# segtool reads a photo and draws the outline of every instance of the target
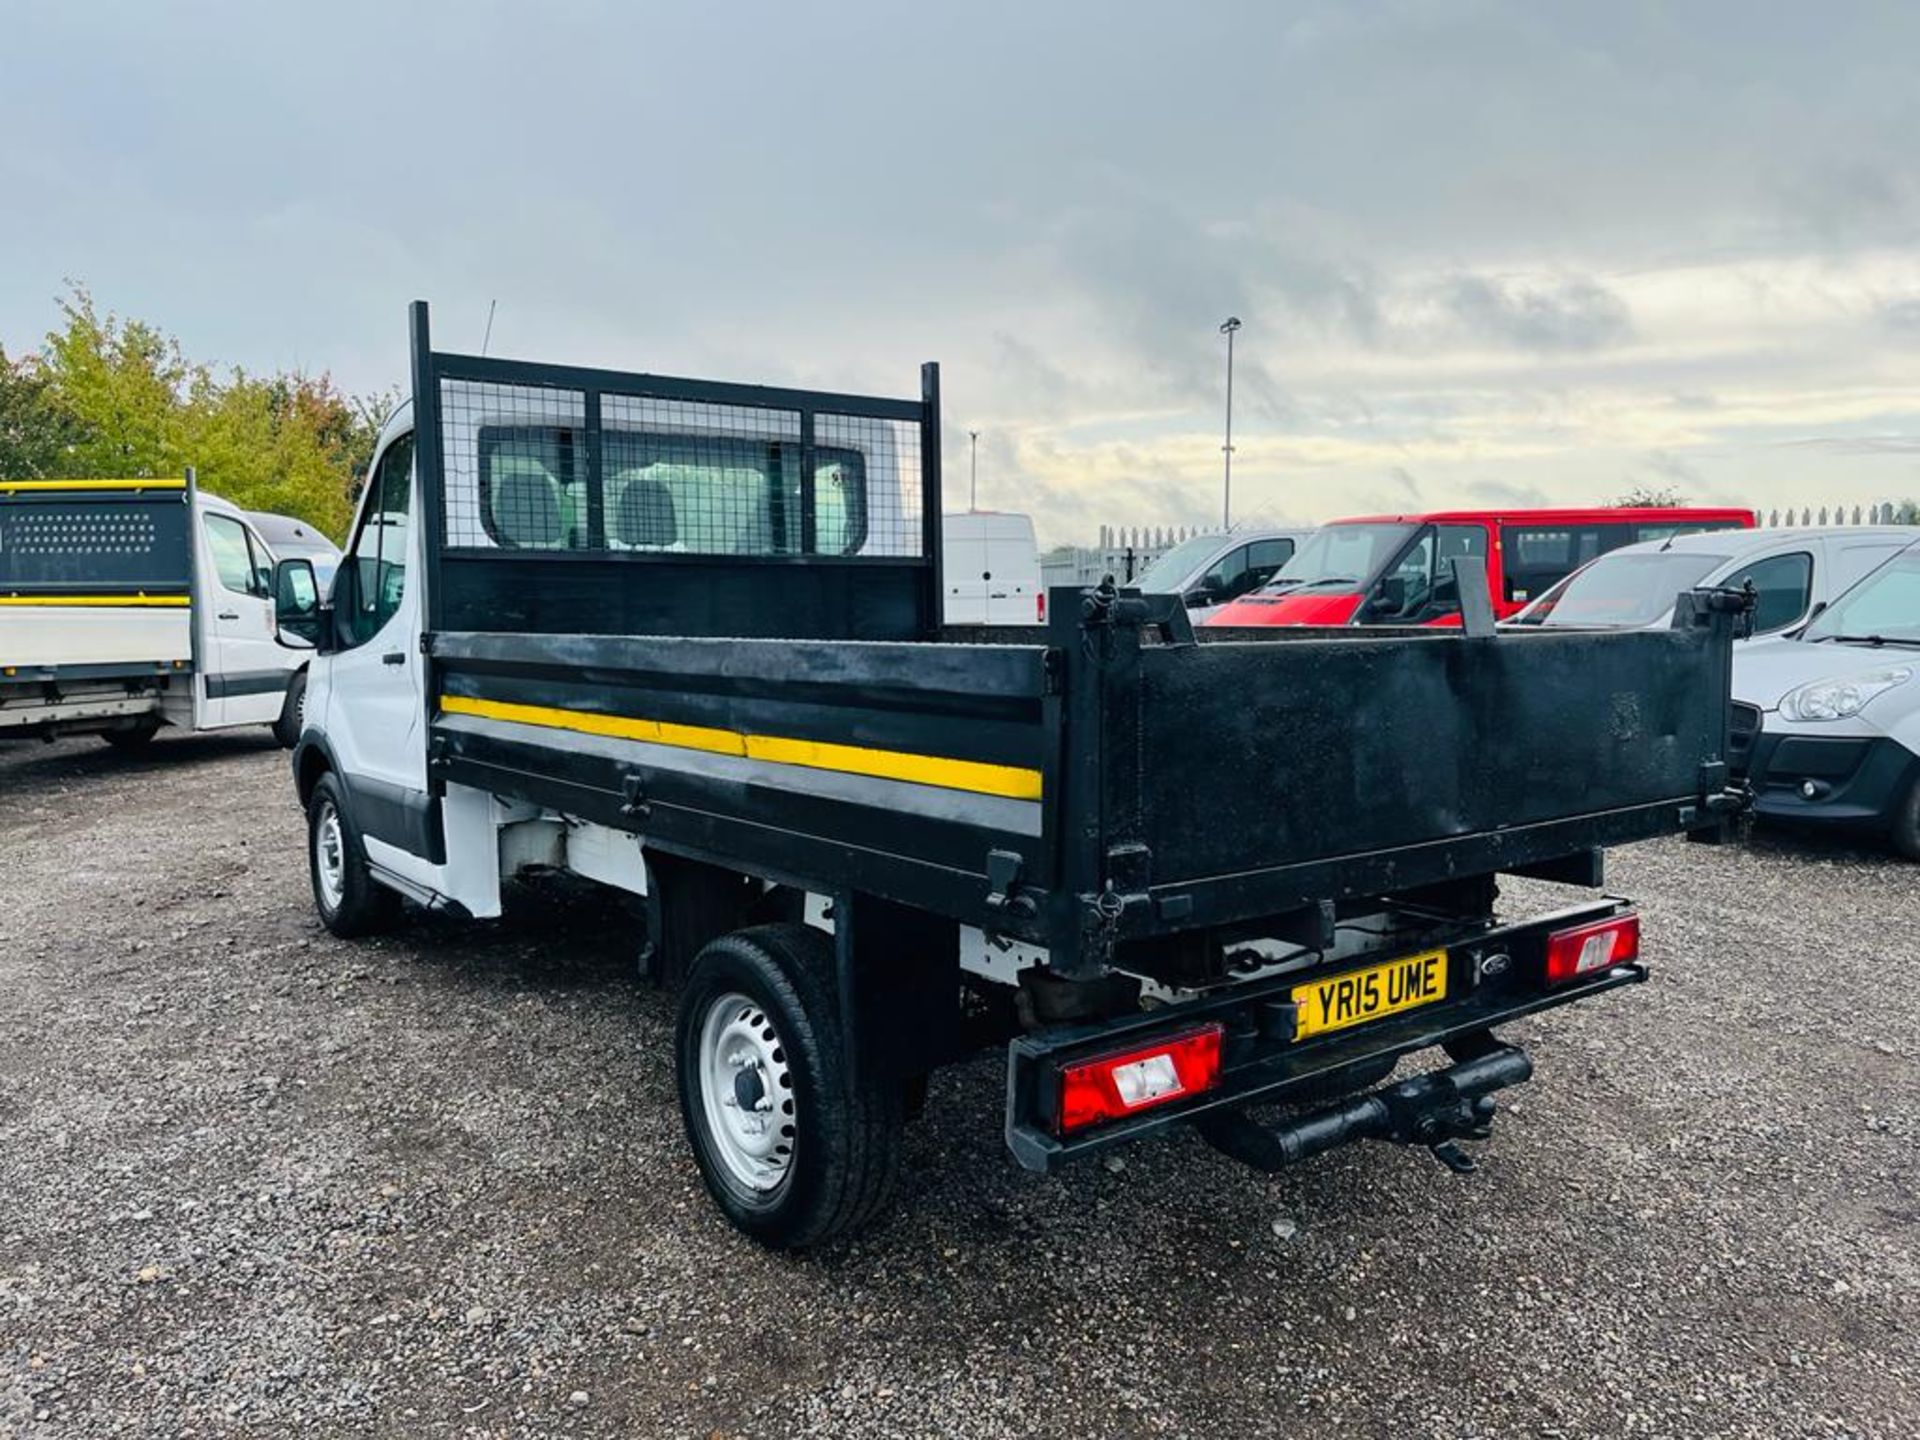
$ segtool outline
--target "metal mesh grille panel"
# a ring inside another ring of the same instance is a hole
[[[580,389],[444,379],[440,386],[447,545],[455,549],[779,557],[919,556],[923,547],[919,426],[886,418]]]
[[[186,508],[177,498],[163,503],[31,502],[0,505],[0,589],[43,587],[185,587],[187,581]]]

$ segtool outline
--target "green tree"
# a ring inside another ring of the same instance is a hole
[[[0,346],[0,478],[38,478],[59,473],[70,450],[80,443],[86,432],[78,420],[59,405],[50,384],[34,356],[11,361]]]
[[[66,326],[47,335],[41,363],[58,404],[85,432],[68,450],[61,467],[66,474],[106,477],[174,475],[191,463],[183,451],[183,404],[189,384],[206,376],[186,363],[177,342],[146,323],[99,315],[90,294],[77,284],[60,304]]]
[[[144,322],[101,313],[86,288],[75,284],[61,304],[64,326],[48,335],[39,358],[0,374],[0,473],[7,473],[11,406],[33,421],[22,432],[32,437],[31,462],[52,473],[109,477],[175,475],[192,465],[202,486],[246,508],[296,515],[335,537],[343,536],[350,518],[357,475],[369,459],[379,428],[397,400],[391,391],[357,398],[339,390],[328,377],[292,372],[258,377],[236,368],[221,377],[209,365],[188,361],[175,338]]]
[[[1616,507],[1672,508],[1686,505],[1686,496],[1675,486],[1654,486],[1645,484],[1636,486],[1610,502]]]

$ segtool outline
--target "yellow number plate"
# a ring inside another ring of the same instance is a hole
[[[1296,1039],[1345,1028],[1444,999],[1447,987],[1447,951],[1435,950],[1382,964],[1320,979],[1294,987],[1290,995],[1297,1010]]]

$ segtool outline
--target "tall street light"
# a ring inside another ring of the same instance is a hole
[[[1231,529],[1231,464],[1233,451],[1232,438],[1232,400],[1234,335],[1243,326],[1239,317],[1229,316],[1218,328],[1227,339],[1226,399],[1223,494],[1223,529]]]
[[[970,449],[970,494],[969,513],[977,511],[977,442],[979,431],[969,429]]]

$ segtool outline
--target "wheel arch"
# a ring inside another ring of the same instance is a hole
[[[303,736],[296,746],[292,758],[292,763],[298,798],[303,808],[310,802],[313,790],[322,776],[337,769],[333,757],[322,736]]]

